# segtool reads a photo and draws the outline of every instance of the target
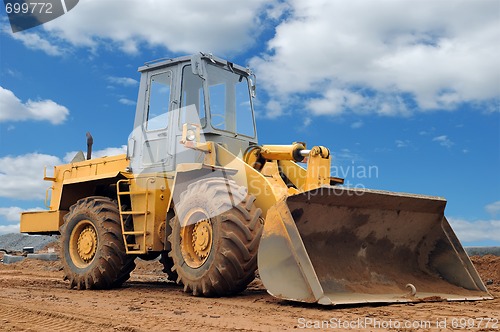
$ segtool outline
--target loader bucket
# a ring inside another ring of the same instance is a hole
[[[335,187],[322,187],[315,190],[285,198],[268,210],[259,249],[258,264],[261,280],[271,295],[283,299],[328,305],[363,303],[379,303],[492,299],[444,215],[446,202],[443,198],[369,190],[351,189]]]

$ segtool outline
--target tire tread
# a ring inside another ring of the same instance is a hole
[[[255,206],[255,197],[248,194],[247,189],[238,185],[235,181],[222,178],[212,178],[200,180],[189,185],[186,190],[180,196],[180,202],[177,206],[178,215],[169,221],[173,232],[168,237],[172,249],[168,256],[172,258],[173,264],[172,270],[177,274],[176,282],[184,284],[184,292],[191,293],[195,296],[229,296],[243,291],[254,278],[257,267],[257,255],[258,245],[262,231],[261,209]],[[217,208],[225,207],[219,217],[212,218],[221,222],[221,228],[220,244],[211,254],[216,256],[209,267],[201,266],[207,270],[203,276],[199,278],[193,275],[186,266],[181,253],[178,236],[174,236],[174,232],[179,232],[179,218],[183,216],[193,204],[193,198],[200,192],[211,199],[212,204]]]
[[[129,278],[131,273],[135,267],[134,257],[126,254],[122,236],[119,213],[116,203],[107,197],[99,196],[92,196],[78,200],[78,202],[71,206],[69,212],[64,218],[65,222],[60,228],[62,246],[64,253],[62,256],[62,262],[64,273],[64,278],[70,281],[70,288],[85,289],[107,289],[119,287]],[[83,214],[87,219],[92,221],[97,232],[98,240],[98,247],[94,259],[87,268],[83,269],[75,268],[71,262],[71,258],[64,248],[69,239],[72,230],[68,229],[68,225],[73,218],[76,218]]]

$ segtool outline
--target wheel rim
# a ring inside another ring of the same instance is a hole
[[[91,263],[95,256],[97,249],[98,242],[97,237],[97,232],[93,224],[88,220],[81,220],[73,229],[69,241],[69,252],[71,259],[76,266],[80,268],[85,268]]]
[[[184,260],[189,267],[194,268],[199,268],[207,261],[212,247],[213,239],[213,231],[211,219],[201,210],[195,210],[189,212],[185,217],[185,221],[181,225],[185,225],[181,229],[180,233],[181,237],[181,252]]]

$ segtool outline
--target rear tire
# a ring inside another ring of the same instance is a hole
[[[96,196],[82,199],[70,207],[70,211],[64,218],[65,222],[60,229],[61,236],[62,262],[66,280],[70,280],[70,288],[85,289],[108,289],[121,286],[130,277],[130,273],[135,267],[134,256],[127,255],[124,246],[117,204],[107,197]]]
[[[192,184],[181,194],[176,217],[171,219],[172,232],[168,239],[171,245],[171,250],[169,254],[173,261],[173,269],[178,275],[176,282],[184,285],[184,291],[197,296],[226,296],[242,292],[254,278],[257,267],[257,252],[263,228],[260,209],[254,205],[255,197],[248,194],[246,188],[238,186],[234,181],[221,178],[213,178],[198,181]]]
[[[160,262],[163,266],[163,270],[162,271],[167,274],[167,278],[171,281],[176,282],[178,278],[178,273],[174,270],[173,271],[174,264],[172,258],[169,256],[167,251],[163,251],[161,254],[160,258]]]

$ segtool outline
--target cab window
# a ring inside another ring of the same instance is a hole
[[[181,110],[179,120],[179,125],[181,128],[184,123],[197,123],[199,119],[201,127],[206,127],[205,98],[203,87],[203,79],[192,72],[191,65],[188,65],[183,68]],[[199,118],[197,119],[188,118],[193,116]]]
[[[146,129],[149,131],[163,129],[167,128],[170,102],[172,79],[172,73],[168,71],[161,73],[152,75],[151,77],[149,89],[149,99],[146,123]]]
[[[227,70],[223,70],[218,66],[211,64],[207,64],[208,82],[208,89],[210,105],[210,110],[211,126],[215,129],[226,131],[240,135],[255,137],[255,131],[253,114],[251,104],[251,100],[248,82],[246,76]]]

